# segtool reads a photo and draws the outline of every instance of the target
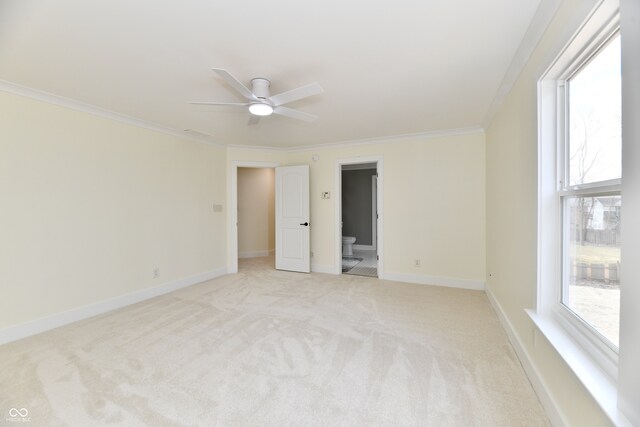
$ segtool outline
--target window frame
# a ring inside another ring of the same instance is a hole
[[[609,375],[617,376],[618,348],[612,343],[592,325],[564,303],[568,290],[569,277],[565,267],[569,264],[568,253],[564,246],[569,240],[569,216],[568,201],[570,197],[586,197],[621,196],[622,178],[570,185],[570,134],[569,130],[570,110],[569,104],[570,92],[570,80],[589,65],[594,58],[611,43],[613,39],[620,36],[619,18],[615,18],[594,37],[590,46],[579,59],[573,62],[558,78],[558,92],[557,99],[559,104],[558,115],[558,122],[562,129],[556,142],[559,146],[558,151],[562,156],[559,160],[559,188],[557,194],[562,214],[561,231],[561,236],[560,287],[560,298],[559,305],[556,309],[560,322],[565,323],[565,327],[572,326],[582,338],[588,340],[583,346],[594,347],[598,353],[594,357],[602,363],[615,365],[615,369],[608,367]],[[602,360],[602,356],[607,359]]]
[[[563,267],[567,261],[567,254],[563,247],[568,241],[569,227],[564,226],[568,221],[566,205],[570,197],[589,196],[621,195],[622,179],[616,179],[585,184],[569,185],[569,93],[570,85],[566,83],[588,64],[615,37],[620,34],[620,17],[617,3],[606,3],[596,10],[538,81],[539,153],[538,178],[539,182],[538,219],[538,283],[537,314],[548,317],[577,344],[588,358],[604,371],[611,381],[615,383],[618,373],[618,349],[604,336],[563,303],[563,298],[568,276]]]

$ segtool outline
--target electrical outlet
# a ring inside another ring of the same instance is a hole
[[[160,274],[160,271],[158,267],[157,267],[153,269],[153,278],[155,279],[159,278]]]
[[[419,259],[415,259],[414,262],[414,267],[420,267],[420,261]]]

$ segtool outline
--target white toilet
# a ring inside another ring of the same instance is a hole
[[[353,245],[356,241],[356,237],[348,236],[342,236],[342,246],[343,244],[342,253],[343,257],[346,257],[353,256]]]

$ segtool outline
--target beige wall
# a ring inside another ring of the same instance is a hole
[[[264,253],[275,249],[275,174],[272,168],[242,168],[238,169],[237,181],[238,191],[238,251],[240,256],[264,256]]]
[[[230,149],[228,156],[229,166],[235,161],[278,162],[284,165],[310,164],[311,239],[312,265],[321,271],[331,271],[335,266],[335,202],[335,168],[337,159],[360,156],[383,156],[384,168],[384,237],[385,271],[390,273],[480,281],[485,281],[485,190],[484,133],[476,132],[466,134],[432,137],[407,141],[357,145],[340,148],[330,147],[321,149],[285,152],[273,150],[248,150]],[[321,199],[322,191],[331,191],[332,199]],[[413,259],[421,259],[421,267],[413,267]],[[312,161],[312,155],[318,155],[318,161]]]
[[[263,162],[281,165],[286,161],[287,156],[287,152],[281,150],[269,149],[239,148],[232,146],[227,148],[227,165],[229,169],[234,162]]]
[[[0,91],[0,225],[0,329],[6,327],[221,268],[227,266],[224,242],[226,238],[225,213],[213,213],[213,203],[226,204],[225,149],[176,137]],[[160,278],[153,279],[153,270],[160,268]]]
[[[486,139],[487,153],[487,271],[490,275],[487,280],[487,288],[493,294],[511,323],[517,336],[559,409],[560,415],[569,425],[582,426],[607,426],[609,422],[583,387],[542,335],[538,334],[524,310],[536,307],[537,283],[537,90],[536,83],[569,35],[576,31],[576,12],[589,9],[584,1],[565,1],[533,54],[502,107],[488,127]]]
[[[335,204],[340,202],[335,198],[321,199],[321,191],[330,191],[335,194],[335,160],[360,156],[382,156],[384,168],[383,200],[385,273],[484,281],[485,271],[485,234],[484,135],[478,132],[469,134],[434,137],[411,141],[402,141],[290,153],[287,162],[291,164],[310,164],[311,219],[312,227],[311,246],[314,253],[313,263],[324,267],[333,266],[335,259]],[[421,260],[421,267],[413,267],[414,258]],[[311,161],[314,154],[320,156],[317,162]]]

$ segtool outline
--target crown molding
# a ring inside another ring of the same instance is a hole
[[[253,151],[269,151],[282,152],[286,152],[290,151],[290,148],[286,147],[261,146],[250,145],[232,144],[228,144],[227,147],[229,149],[235,149]]]
[[[485,132],[484,128],[480,126],[472,126],[470,127],[458,128],[434,131],[428,131],[416,133],[358,139],[341,141],[329,143],[316,144],[307,146],[280,147],[260,146],[247,146],[235,144],[230,144],[226,147],[237,149],[264,151],[295,152],[313,151],[327,149],[352,147],[362,145],[370,145],[394,143],[405,141],[427,140],[444,137],[462,135],[481,133]]]
[[[500,109],[541,39],[551,22],[563,0],[541,0],[534,16],[529,25],[507,70],[483,121],[483,128],[488,129],[495,115]]]
[[[429,140],[437,138],[480,133],[484,133],[484,128],[480,126],[470,126],[472,127],[457,128],[433,131],[428,131],[416,133],[394,135],[390,136],[366,138],[364,139],[349,140],[308,146],[301,146],[289,148],[290,152],[299,152],[323,149],[340,148],[350,147],[362,145],[375,145],[380,144],[395,143],[404,141]]]
[[[169,128],[151,122],[108,110],[96,106],[38,90],[30,88],[8,81],[0,80],[0,91],[22,96],[43,102],[94,115],[103,118],[173,136],[193,141],[214,145],[223,148],[227,145],[219,142],[204,134],[199,135],[195,132],[182,131]]]
[[[419,140],[426,140],[443,137],[479,133],[483,133],[484,129],[480,126],[475,126],[433,131],[349,140],[305,146],[282,147],[266,146],[254,146],[235,144],[226,144],[216,141],[213,136],[204,133],[195,129],[178,130],[169,128],[150,122],[60,96],[27,87],[8,81],[0,80],[0,91],[10,93],[97,116],[104,118],[185,139],[208,144],[224,148],[230,148],[247,150],[289,152],[299,152],[337,148],[342,148],[363,145],[394,143],[402,141]]]

